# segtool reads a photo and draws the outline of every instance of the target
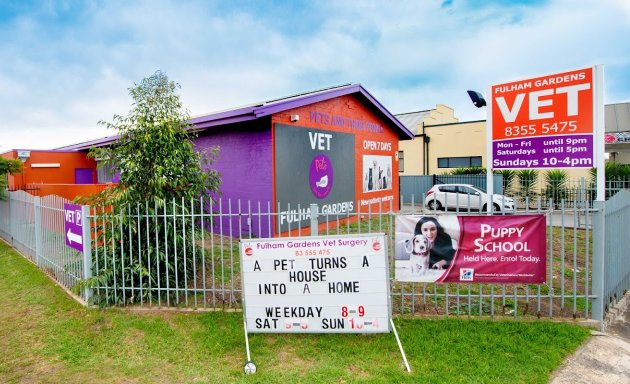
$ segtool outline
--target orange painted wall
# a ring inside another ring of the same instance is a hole
[[[373,213],[379,210],[378,199],[387,199],[380,207],[381,211],[397,210],[399,205],[399,194],[398,163],[396,155],[398,151],[398,134],[364,105],[358,98],[352,95],[348,95],[278,113],[272,115],[272,127],[275,123],[308,128],[313,128],[355,134],[355,180],[356,202],[355,211],[368,212],[368,205]],[[392,184],[392,189],[379,191],[363,192],[363,155],[391,156],[392,160],[391,180]],[[390,147],[386,150],[370,148],[370,144],[364,147],[366,140],[370,143],[391,143]],[[363,128],[348,126],[348,119],[358,122],[363,122]],[[332,125],[332,117],[344,119],[343,126]],[[299,115],[299,121],[291,123],[291,115]],[[319,113],[321,118],[312,119],[312,112]],[[325,121],[324,116],[328,116],[328,125]]]
[[[112,184],[32,184],[33,187],[37,188],[36,193],[31,193],[41,197],[49,195],[56,195],[65,198],[69,200],[73,200],[78,197],[83,197],[99,193],[106,188],[112,186]]]
[[[341,97],[274,114],[272,118],[272,128],[275,136],[275,124],[292,125],[298,127],[318,129],[355,134],[355,205],[353,211],[362,213],[395,211],[399,208],[398,147],[398,133],[369,109],[356,97],[352,95],[347,95]],[[391,176],[391,189],[376,191],[363,192],[363,155],[390,156],[392,165]],[[364,143],[366,142],[389,143],[389,147],[385,149],[375,149]],[[323,223],[319,225],[320,231],[322,231],[333,223]],[[291,122],[291,115],[299,115],[299,121]],[[299,230],[293,230],[289,235],[295,236],[299,235]],[[274,200],[277,201],[275,187],[275,174],[274,177]],[[356,221],[357,216],[350,217],[350,222]],[[348,119],[356,123],[354,126],[348,124]],[[337,126],[332,123],[333,117],[338,122]],[[363,127],[359,129],[358,122],[363,122]],[[320,114],[313,119],[312,113]],[[342,120],[344,121],[343,126],[338,123]],[[342,224],[347,220],[341,219]],[[326,123],[325,116],[329,117]],[[274,163],[272,170],[276,168]]]
[[[24,162],[22,173],[13,176],[9,176],[9,188],[18,188],[30,184],[75,184],[75,169],[80,168],[89,168],[94,170],[93,179],[93,183],[97,183],[96,162],[92,159],[88,159],[85,153],[79,152],[65,152],[47,151],[31,150],[29,158]],[[49,164],[52,163],[57,163],[61,166],[52,168],[33,168],[33,164]],[[17,158],[17,151],[14,150],[1,155],[6,158],[13,159]]]

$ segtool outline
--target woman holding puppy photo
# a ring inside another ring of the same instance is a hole
[[[424,235],[432,245],[430,253],[429,267],[433,269],[446,269],[450,265],[455,253],[452,240],[449,234],[447,234],[437,220],[433,217],[422,217],[417,223],[415,227],[414,235]]]

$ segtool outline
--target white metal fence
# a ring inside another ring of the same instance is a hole
[[[82,254],[66,247],[64,237],[64,213],[63,204],[68,201],[58,196],[35,197],[23,191],[10,192],[10,199],[6,201],[0,200],[0,236],[3,238],[46,273],[63,286],[69,288],[75,287],[83,277],[83,258]]]
[[[622,190],[605,203],[600,205],[594,218],[594,250],[597,254],[602,253],[603,257],[593,260],[593,273],[601,278],[594,281],[595,285],[593,289],[595,297],[593,312],[595,318],[601,319],[610,307],[618,302],[630,288],[630,190]]]
[[[270,203],[221,200],[214,202],[205,200],[136,206],[117,213],[98,208],[92,209],[89,220],[92,248],[85,273],[83,255],[65,245],[63,199],[56,197],[33,197],[23,192],[12,192],[8,201],[0,201],[0,235],[54,279],[69,289],[84,289],[90,302],[101,305],[129,305],[149,307],[178,307],[218,309],[241,309],[241,288],[238,244],[239,238],[251,238],[272,232],[282,219]],[[599,215],[604,209],[590,206],[589,202],[548,202],[544,205],[539,197],[512,214],[545,213],[548,222],[547,241],[548,277],[545,285],[507,284],[478,284],[400,283],[393,280],[395,216],[405,214],[478,214],[460,208],[444,212],[427,211],[423,203],[404,204],[397,212],[370,211],[332,215],[318,215],[320,235],[354,233],[384,232],[388,237],[392,292],[391,296],[394,313],[417,315],[441,315],[581,318],[601,320],[611,297],[618,297],[630,287],[629,236],[613,230],[627,231],[629,192],[625,191],[617,200],[613,199],[605,217]],[[312,231],[297,220],[288,227],[292,236],[309,236]],[[605,248],[598,249],[598,225],[607,228]],[[612,249],[616,249],[612,259],[602,260]],[[310,212],[310,208],[297,207],[296,212]]]
[[[544,174],[538,174],[527,180],[521,180],[516,176],[507,180],[502,174],[494,174],[494,193],[507,195],[514,198],[519,208],[524,208],[527,201],[533,203],[540,199],[542,208],[547,208],[550,201],[557,205],[564,199],[566,205],[570,205],[574,202],[580,203],[587,202],[592,204],[596,196],[596,189],[594,183],[586,178],[557,180],[546,180]],[[485,191],[487,179],[485,173],[476,175],[438,175],[416,176],[400,176],[400,191],[401,199],[408,203],[413,201],[418,202],[422,201],[427,191],[436,184],[471,184]],[[630,189],[630,178],[621,178],[614,180],[605,180],[605,198],[609,199],[620,191]]]

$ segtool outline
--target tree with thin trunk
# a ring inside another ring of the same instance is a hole
[[[120,183],[82,202],[97,206],[93,232],[98,236],[93,242],[93,277],[83,284],[92,287],[114,287],[95,290],[94,301],[101,305],[128,305],[139,301],[150,302],[157,300],[179,300],[179,292],[184,291],[188,280],[192,278],[199,261],[195,246],[195,235],[199,233],[199,221],[190,218],[205,209],[219,189],[220,179],[218,172],[209,168],[219,149],[214,147],[207,153],[197,152],[192,141],[195,135],[191,130],[188,113],[184,110],[176,90],[180,87],[173,82],[160,70],[128,89],[134,103],[126,116],[115,115],[112,122],[99,123],[118,132],[119,137],[111,146],[91,149],[90,155],[99,161],[99,166],[117,170],[120,176]],[[154,290],[158,285],[171,288],[166,292]]]

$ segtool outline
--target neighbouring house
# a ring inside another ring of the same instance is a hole
[[[486,132],[486,120],[467,121],[463,122],[455,117],[453,109],[440,104],[434,109],[394,115],[414,134],[414,140],[399,142],[400,176],[408,176],[440,174],[451,171],[456,168],[475,166],[486,166],[487,157]],[[605,105],[605,151],[610,159],[622,164],[630,164],[630,103],[620,103]],[[588,169],[567,169],[570,179],[577,179],[589,176]]]
[[[8,176],[8,184],[9,190],[24,190],[36,196],[57,195],[71,200],[80,195],[87,195],[98,192],[103,189],[105,185],[97,185],[97,179],[96,162],[92,159],[87,158],[86,153],[82,152],[61,150],[38,150],[16,149],[0,154],[5,159],[20,159],[24,165],[21,173]]]
[[[609,155],[611,160],[621,164],[630,164],[630,102],[610,104],[605,106],[605,150]]]

